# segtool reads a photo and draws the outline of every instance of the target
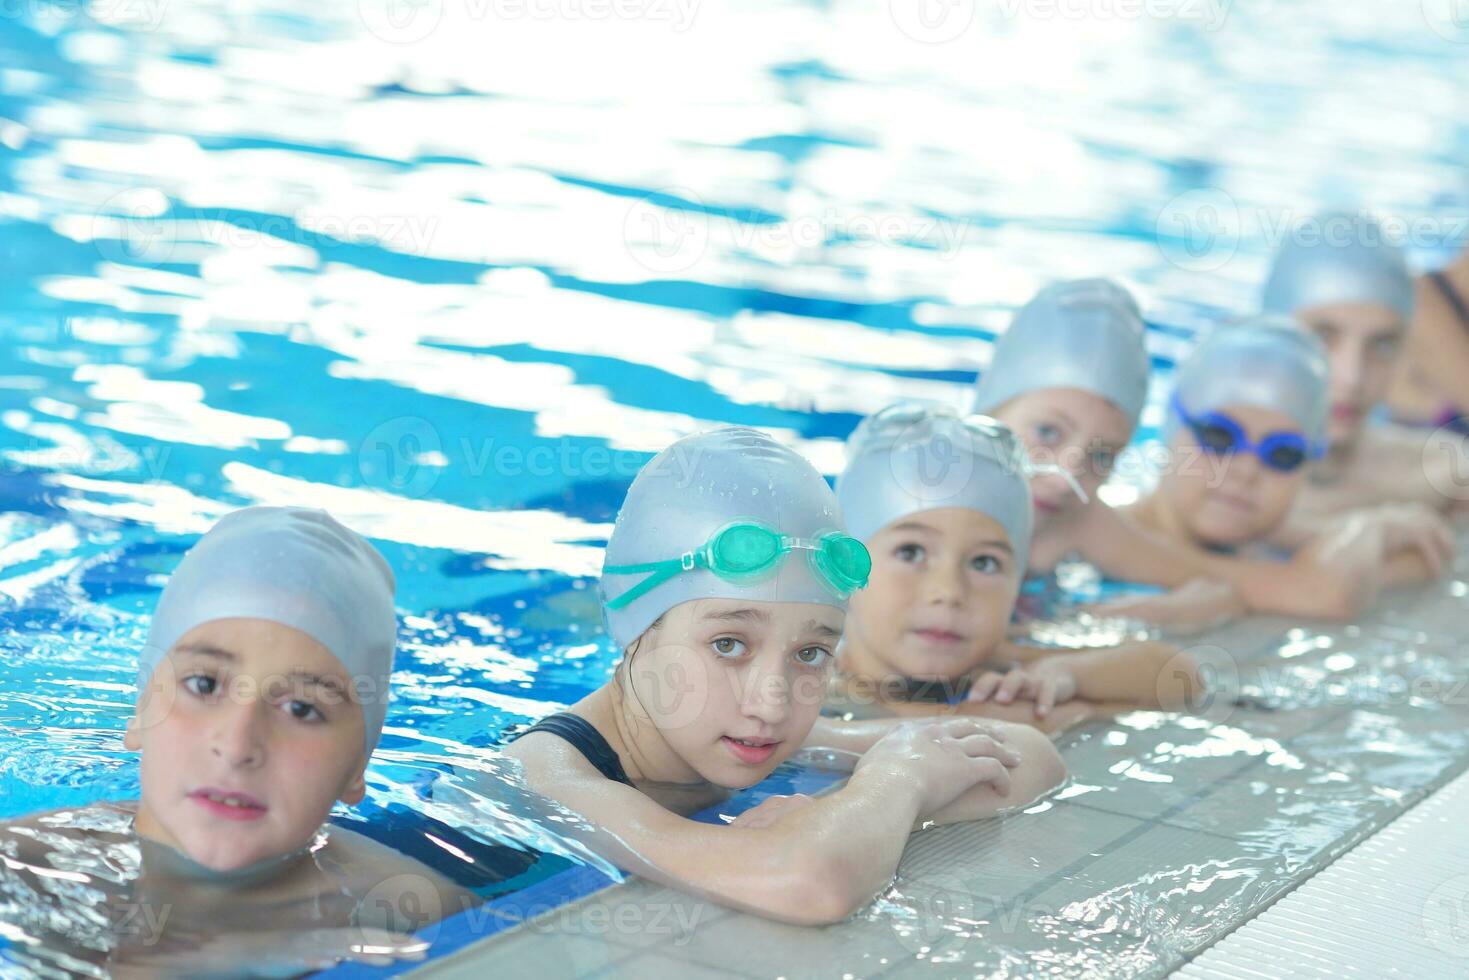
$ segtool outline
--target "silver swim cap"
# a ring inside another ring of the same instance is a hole
[[[1262,315],[1215,327],[1178,367],[1175,384],[1175,396],[1190,415],[1213,411],[1235,403],[1280,411],[1290,417],[1313,444],[1320,444],[1325,437],[1329,405],[1328,367],[1321,341],[1286,317]],[[1165,431],[1168,440],[1183,426],[1177,411],[1169,410]]]
[[[139,666],[138,685],[140,696],[157,666],[180,638],[198,625],[224,618],[243,617],[264,619],[292,627],[314,638],[336,656],[350,677],[364,714],[366,748],[369,755],[377,745],[386,713],[397,627],[393,598],[396,580],[386,560],[368,541],[321,510],[296,507],[252,506],[225,515],[187,552],[170,577],[157,604]]]
[[[906,516],[928,510],[952,507],[969,508],[991,517],[1006,530],[1022,577],[1028,560],[1034,513],[1028,477],[1033,471],[1022,444],[1009,428],[990,418],[975,415],[962,420],[947,406],[905,401],[888,407],[864,420],[848,439],[848,465],[837,481],[837,494],[852,533],[866,542],[883,527]]]
[[[1290,316],[1301,309],[1324,304],[1378,302],[1395,311],[1407,323],[1411,322],[1414,303],[1414,283],[1399,245],[1386,240],[1381,226],[1369,217],[1342,212],[1326,214],[1310,222],[1316,233],[1308,237],[1301,228],[1294,232],[1278,250],[1262,294],[1261,310]]]
[[[821,541],[846,542],[866,560],[866,550],[845,535],[839,507],[828,483],[804,458],[754,428],[728,427],[679,439],[644,466],[631,485],[607,545],[599,591],[610,635],[625,650],[667,611],[684,602],[700,599],[745,599],[764,602],[815,603],[846,609],[846,591],[834,588],[817,562],[822,552],[806,546]],[[716,535],[732,527],[754,523],[800,543],[805,555],[781,554],[775,573],[742,579],[714,573],[706,559]]]
[[[1006,332],[997,340],[991,362],[977,381],[972,411],[988,414],[1021,394],[1044,388],[1077,388],[1102,397],[1120,408],[1134,428],[1146,400],[1150,362],[1144,343],[1145,330],[1136,301],[1124,288],[1107,279],[1085,279],[1053,283],[1043,288],[1015,316]]]

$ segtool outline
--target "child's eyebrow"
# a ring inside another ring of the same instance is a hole
[[[841,631],[832,627],[826,623],[812,620],[807,622],[803,628],[808,633],[814,633],[835,640],[841,637]]]
[[[974,546],[981,548],[993,548],[1013,555],[1014,551],[1013,547],[1008,541],[1001,539],[992,539],[979,542]]]
[[[906,521],[892,526],[891,530],[898,531],[918,531],[925,532],[929,534],[938,534],[939,532],[934,528],[922,523],[911,521]]]
[[[337,678],[329,676],[300,671],[295,671],[286,676],[291,679],[299,680],[309,684],[327,688],[344,697],[347,692],[341,683]]]
[[[191,654],[205,656],[232,662],[236,662],[240,659],[236,654],[220,648],[205,644],[191,644],[179,647],[176,652],[184,654]]]
[[[710,620],[715,620],[749,622],[768,622],[770,617],[768,613],[762,610],[748,607],[720,612],[706,613],[703,618]]]
[[[1070,414],[1059,408],[1051,407],[1050,410],[1071,428],[1080,428],[1078,422]]]

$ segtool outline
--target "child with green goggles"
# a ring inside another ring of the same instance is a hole
[[[847,534],[831,487],[803,458],[754,429],[727,428],[681,440],[652,460],[634,480],[610,538],[600,588],[610,636],[625,653],[609,682],[567,710],[543,719],[504,750],[521,763],[528,787],[583,818],[557,824],[624,868],[726,904],[782,920],[813,924],[839,921],[866,903],[890,881],[914,827],[975,819],[1030,802],[1065,776],[1059,756],[1044,735],[1026,726],[969,719],[889,720],[836,724],[819,717],[845,622],[848,597],[865,586],[872,562],[863,543]],[[700,824],[684,816],[756,783],[802,749],[820,749],[854,762],[847,785],[820,797],[774,796],[725,825]]]

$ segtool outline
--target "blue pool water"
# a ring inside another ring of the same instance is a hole
[[[834,473],[842,439],[861,416],[902,395],[960,401],[1010,310],[1047,278],[1121,275],[1144,296],[1156,364],[1166,369],[1201,323],[1249,307],[1273,228],[1322,204],[1362,201],[1389,215],[1434,219],[1411,243],[1417,261],[1434,262],[1462,241],[1469,199],[1469,35],[1435,3],[1159,3],[1151,16],[1046,16],[1044,4],[952,4],[948,22],[915,21],[897,0],[644,3],[637,18],[511,15],[488,4],[287,3],[130,0],[92,6],[37,0],[0,9],[0,617],[0,817],[137,794],[137,761],[120,747],[137,650],[163,578],[192,540],[225,511],[252,502],[322,505],[374,539],[398,571],[401,638],[394,708],[370,780],[368,812],[413,804],[425,773],[485,756],[506,730],[576,700],[608,677],[613,662],[591,588],[611,519],[636,466],[678,435],[723,422],[764,426]]]

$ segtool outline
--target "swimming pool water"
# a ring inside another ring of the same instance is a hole
[[[591,587],[611,519],[636,466],[678,435],[720,422],[765,426],[833,473],[843,438],[861,416],[902,395],[960,401],[1009,310],[1048,278],[1118,274],[1140,288],[1157,365],[1167,367],[1202,322],[1249,306],[1273,226],[1323,203],[1364,201],[1389,214],[1438,218],[1412,245],[1423,262],[1452,248],[1469,207],[1469,49],[1436,4],[1157,4],[1150,17],[1045,15],[1045,4],[958,5],[939,29],[885,2],[644,3],[635,17],[517,14],[490,4],[427,2],[394,11],[372,3],[46,3],[0,10],[0,617],[0,817],[137,794],[136,763],[119,742],[147,614],[177,556],[221,513],[250,502],[322,505],[374,539],[398,571],[402,627],[394,709],[369,781],[372,807],[413,806],[424,773],[492,751],[506,729],[576,700],[607,677],[612,664]]]

